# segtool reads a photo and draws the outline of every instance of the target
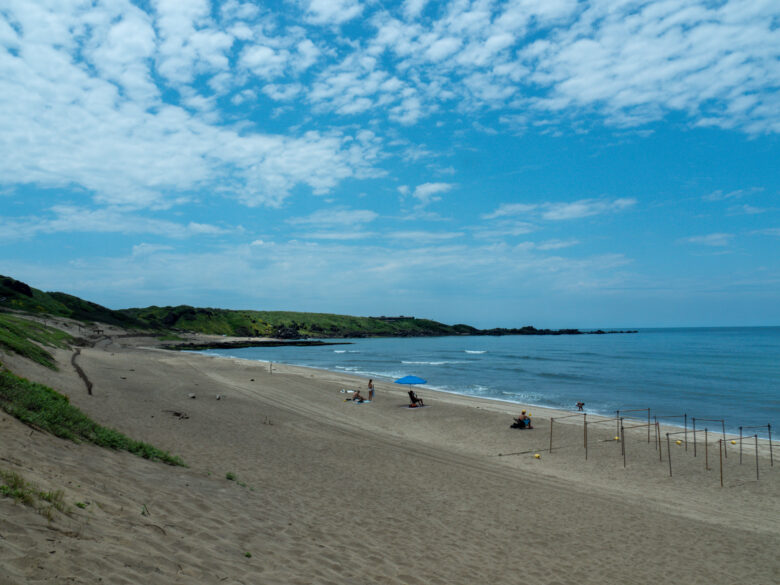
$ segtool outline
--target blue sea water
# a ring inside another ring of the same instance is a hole
[[[469,336],[426,338],[349,339],[349,344],[306,347],[279,347],[209,350],[204,353],[254,360],[278,362],[349,373],[388,382],[412,373],[429,381],[424,387],[460,394],[560,409],[573,409],[576,402],[583,401],[587,412],[613,416],[616,410],[651,409],[651,415],[666,423],[682,424],[682,414],[701,420],[724,420],[728,431],[737,432],[739,427],[764,427],[760,429],[745,429],[745,434],[767,435],[766,424],[772,424],[773,439],[778,433],[774,423],[780,422],[780,327],[754,327],[746,328],[709,328],[643,329],[631,334],[539,336]],[[704,422],[699,426],[720,429],[720,423]]]

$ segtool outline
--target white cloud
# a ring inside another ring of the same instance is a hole
[[[709,246],[716,247],[728,247],[735,234],[723,233],[714,233],[701,236],[693,236],[683,239],[684,242]]]
[[[447,57],[458,50],[463,42],[459,38],[449,37],[447,38],[439,39],[432,43],[425,51],[425,58],[436,63]]]
[[[476,281],[486,290],[513,292],[546,290],[551,292],[588,289],[601,291],[620,283],[622,269],[631,261],[620,255],[599,255],[576,259],[538,255],[531,249],[492,243],[474,247],[456,244],[453,238],[440,241],[424,240],[424,234],[406,238],[408,247],[378,245],[376,240],[366,245],[350,245],[339,240],[311,242],[290,242],[273,245],[245,245],[228,247],[217,253],[198,251],[153,250],[142,245],[135,255],[83,259],[57,266],[56,270],[42,261],[14,274],[33,283],[46,283],[47,288],[64,290],[112,306],[134,306],[176,304],[204,305],[202,284],[205,277],[224,305],[229,303],[235,308],[318,310],[348,314],[369,314],[376,309],[375,298],[392,298],[402,306],[441,306],[443,300],[439,292],[443,286],[455,291],[466,291]],[[462,302],[452,313],[462,314]]]
[[[514,203],[512,204],[501,204],[498,209],[491,213],[482,215],[482,219],[492,219],[509,216],[529,214],[534,211],[539,207],[537,204],[526,204]]]
[[[358,0],[301,0],[306,9],[307,19],[311,23],[323,25],[338,25],[353,19],[361,14],[363,9]]]
[[[364,231],[347,231],[333,230],[331,231],[319,231],[307,232],[298,236],[302,239],[313,240],[327,240],[343,242],[372,238],[375,234]]]
[[[179,239],[200,235],[218,235],[228,233],[227,229],[212,225],[193,222],[184,224],[142,216],[131,212],[127,209],[116,207],[90,209],[68,205],[58,205],[51,208],[52,216],[43,217],[7,218],[0,218],[0,238],[13,240],[31,238],[38,234],[93,232],[98,233],[151,234]]]
[[[596,115],[617,126],[636,126],[678,111],[695,125],[735,128],[751,133],[780,132],[780,95],[774,90],[780,82],[776,61],[780,57],[774,24],[778,12],[769,0],[685,1],[548,0],[468,1],[430,5],[424,0],[406,0],[399,10],[352,0],[298,0],[306,21],[295,23],[296,6],[284,5],[263,13],[255,5],[230,0],[214,10],[210,0],[154,0],[149,13],[124,0],[109,3],[60,5],[55,8],[11,1],[10,15],[20,21],[22,36],[0,16],[0,39],[10,47],[43,41],[69,57],[82,54],[101,76],[145,106],[167,88],[154,85],[160,78],[177,91],[190,91],[205,77],[216,96],[254,89],[254,77],[303,90],[282,94],[266,90],[275,99],[308,101],[317,111],[352,116],[373,111],[401,125],[411,125],[444,108],[481,112],[501,106],[503,120],[522,121],[521,129],[536,120]],[[360,16],[364,25],[333,38],[317,25],[341,25]],[[206,112],[212,96],[189,96],[189,103]]]
[[[590,216],[613,212],[618,212],[635,205],[636,200],[628,198],[621,198],[613,201],[585,199],[569,203],[551,203],[545,204],[544,209],[541,215],[544,219],[557,221],[562,220],[577,219]]]
[[[580,241],[573,239],[567,240],[563,240],[551,239],[553,240],[548,240],[535,245],[536,248],[540,250],[554,250],[561,249],[577,245]]]
[[[163,251],[168,251],[173,250],[173,247],[165,245],[153,244],[146,243],[142,243],[137,245],[133,246],[132,251],[132,256],[136,257],[148,255]]]
[[[487,226],[479,226],[474,229],[474,238],[481,239],[501,240],[506,237],[514,237],[531,233],[540,229],[535,225],[528,222],[502,219]]]
[[[194,74],[201,72],[207,73],[226,69],[229,64],[227,54],[235,39],[229,34],[217,29],[210,16],[211,7],[209,0],[193,0],[186,2],[175,0],[155,0],[153,4],[156,12],[156,25],[160,35],[158,70],[161,74],[174,84],[186,84],[192,81]]]
[[[292,66],[301,71],[309,68],[317,62],[321,56],[322,52],[310,39],[304,39],[297,44],[297,55],[292,65]]]
[[[428,2],[428,0],[404,0],[403,5],[403,11],[405,15],[408,19],[412,19],[418,17],[424,9]]]
[[[148,207],[161,207],[177,195],[207,186],[251,204],[279,204],[296,184],[307,185],[320,194],[329,190],[344,178],[371,175],[378,150],[379,140],[363,140],[337,133],[308,132],[298,137],[266,134],[231,128],[158,101],[152,109],[118,95],[115,84],[90,74],[72,62],[72,58],[60,48],[40,44],[38,50],[16,57],[8,55],[0,82],[0,107],[6,114],[0,118],[0,145],[7,155],[0,159],[0,176],[18,183],[32,183],[52,187],[77,185],[94,194],[95,199],[104,203]]]
[[[751,234],[763,235],[776,236],[780,237],[780,228],[767,228],[765,229],[752,231]]]
[[[450,191],[454,185],[450,183],[444,183],[439,182],[435,183],[425,183],[417,186],[411,195],[418,200],[418,207],[423,208],[434,202],[440,201],[441,199],[438,194]]]
[[[738,206],[733,206],[729,208],[729,213],[733,215],[756,215],[765,213],[769,210],[765,208],[761,208],[745,204]]]
[[[632,198],[619,198],[614,200],[592,199],[584,199],[572,202],[549,202],[538,204],[503,204],[493,212],[483,215],[483,219],[493,219],[502,217],[522,215],[536,216],[551,221],[558,221],[576,219],[602,214],[619,212],[628,209],[636,204],[636,200]]]
[[[105,79],[115,82],[131,97],[140,102],[146,102],[154,99],[159,95],[159,91],[151,77],[150,59],[155,55],[155,33],[148,15],[138,9],[132,8],[125,12],[111,15],[120,19],[113,23],[103,22],[101,27],[94,28],[95,34],[86,45],[84,54]]]
[[[277,101],[291,101],[301,94],[303,90],[303,86],[294,82],[293,84],[270,84],[263,87],[263,92],[271,98]]]
[[[267,46],[257,45],[246,48],[243,52],[240,59],[240,64],[251,71],[256,75],[263,78],[268,79],[281,76],[290,58],[289,52],[283,50],[279,51]]]
[[[763,191],[763,189],[754,187],[750,189],[739,189],[724,193],[722,190],[717,190],[702,197],[703,200],[712,202],[717,201],[721,201],[735,199],[739,199]]]
[[[373,221],[379,216],[376,212],[368,210],[328,209],[321,209],[305,217],[300,217],[288,219],[287,222],[293,225],[334,226],[355,226]]]
[[[395,231],[385,234],[386,237],[407,242],[413,242],[417,245],[424,243],[436,242],[460,238],[464,236],[464,232],[435,232],[416,230],[410,230],[406,231]]]
[[[777,93],[771,90],[780,80],[780,72],[774,65],[780,51],[771,23],[777,15],[770,2],[739,0],[716,4],[692,1],[683,6],[676,2],[634,2],[619,4],[606,0],[589,2],[573,26],[553,30],[549,38],[522,49],[523,62],[534,71],[531,79],[549,90],[546,97],[533,101],[538,108],[556,111],[595,107],[619,125],[636,125],[661,118],[668,111],[682,111],[694,120],[725,127],[743,125],[774,132],[780,130],[777,116],[764,108],[777,105]]]

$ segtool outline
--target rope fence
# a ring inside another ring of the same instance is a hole
[[[596,443],[615,442],[620,443],[620,455],[623,460],[623,467],[627,468],[628,458],[627,432],[639,429],[647,429],[647,444],[651,442],[658,455],[658,462],[663,463],[662,433],[661,428],[662,420],[681,419],[683,426],[681,431],[665,432],[667,447],[666,452],[669,472],[669,476],[673,477],[672,437],[681,437],[675,442],[688,452],[689,438],[692,438],[693,458],[703,454],[705,471],[712,471],[711,448],[717,446],[717,455],[719,463],[720,486],[724,487],[725,462],[728,458],[728,445],[735,445],[739,440],[739,465],[743,464],[745,450],[754,449],[756,480],[760,479],[759,435],[756,431],[746,435],[744,431],[766,430],[766,443],[764,449],[768,444],[770,468],[774,466],[772,431],[771,424],[739,427],[739,439],[727,440],[725,419],[707,419],[690,417],[691,427],[688,426],[689,418],[687,413],[676,415],[652,415],[650,408],[616,409],[616,416],[598,420],[588,419],[588,413],[581,412],[550,418],[549,453],[573,446],[571,442],[560,444],[560,431],[556,431],[555,423],[567,419],[581,417],[583,425],[583,437],[582,442],[585,460],[589,459],[589,446]],[[615,424],[616,435],[609,439],[594,439],[594,431],[597,425]],[[647,413],[646,417],[633,417],[624,415],[638,412]],[[702,427],[702,423],[716,423],[716,432],[712,431],[706,424]],[[632,433],[635,441],[637,436]],[[737,469],[732,468],[731,474]]]
[[[751,426],[744,427],[742,426],[739,427],[740,433],[739,439],[740,451],[740,464],[742,464],[742,453],[743,433],[743,429],[754,429],[763,428],[766,426],[768,438],[770,458],[770,466],[773,467],[773,454],[771,434],[771,424],[766,424],[768,425]]]
[[[651,413],[651,408],[634,408],[636,409],[620,410],[621,409],[616,410],[616,418],[620,419],[621,412],[625,414],[629,412],[647,412],[647,423],[648,429],[647,442],[650,443],[650,429],[651,421],[650,423]],[[634,418],[632,417],[622,417],[625,418]]]

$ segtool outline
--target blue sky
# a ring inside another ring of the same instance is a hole
[[[292,2],[71,0],[5,1],[0,15],[0,271],[45,290],[62,290],[114,308],[168,304],[379,315],[403,314],[482,326],[597,327],[751,325],[780,325],[780,4],[770,0],[702,1],[557,0],[360,2],[356,0],[301,0]]]

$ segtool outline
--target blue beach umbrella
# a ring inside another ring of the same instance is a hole
[[[417,399],[417,397],[412,395],[411,386],[414,384],[425,384],[426,380],[423,379],[416,376],[409,375],[395,380],[394,382],[398,384],[404,384],[409,385],[410,390],[409,391],[411,401],[412,399],[412,404],[409,406],[418,406],[418,401],[422,406],[422,401]]]
[[[398,379],[394,381],[394,383],[401,384],[407,384],[411,385],[416,384],[425,384],[426,380],[420,378],[412,375],[408,375]]]

